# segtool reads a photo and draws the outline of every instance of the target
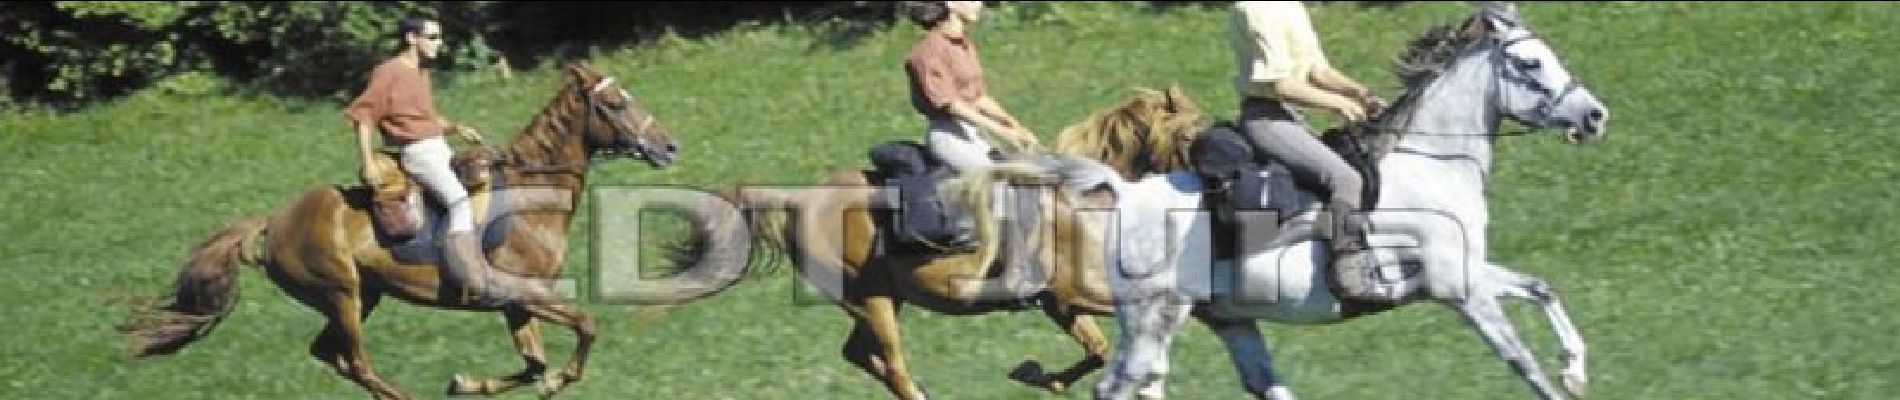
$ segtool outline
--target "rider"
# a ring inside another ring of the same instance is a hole
[[[1363,86],[1334,68],[1325,56],[1304,5],[1297,1],[1241,1],[1234,5],[1230,23],[1230,37],[1239,70],[1234,81],[1241,98],[1240,123],[1255,147],[1288,167],[1298,179],[1310,185],[1325,187],[1329,220],[1321,222],[1319,232],[1330,242],[1334,256],[1333,271],[1342,296],[1359,300],[1390,300],[1372,277],[1373,263],[1366,240],[1366,220],[1360,213],[1363,178],[1337,154],[1324,145],[1290,105],[1333,112],[1351,124],[1360,124],[1383,108],[1383,102]]]
[[[980,19],[983,8],[981,1],[929,1],[910,3],[905,11],[909,19],[928,31],[913,47],[904,62],[912,107],[926,119],[924,145],[929,157],[956,173],[991,164],[994,152],[1000,155],[1013,155],[1039,148],[1036,136],[990,95],[975,44],[967,30]],[[898,178],[895,182],[904,193],[901,217],[908,233],[919,237],[915,241],[944,251],[961,252],[976,249],[972,217],[941,207],[928,176]]]
[[[968,35],[968,29],[980,19],[983,8],[981,1],[945,1],[941,2],[916,2],[908,9],[908,18],[929,31],[915,44],[905,62],[913,107],[927,119],[926,144],[936,158],[958,171],[990,163],[990,152],[994,144],[1002,144],[1006,155],[1038,147],[1036,136],[1000,105],[989,93],[975,43]]]
[[[372,160],[372,132],[380,131],[383,142],[399,150],[401,168],[448,208],[448,230],[441,240],[444,251],[442,291],[449,294],[454,286],[464,289],[460,300],[479,305],[495,305],[507,300],[504,291],[494,285],[492,276],[486,286],[478,277],[489,277],[490,267],[476,240],[474,218],[469,195],[451,168],[452,149],[443,138],[445,131],[454,131],[464,140],[480,143],[481,135],[471,127],[451,123],[437,113],[433,103],[430,80],[422,62],[436,58],[443,46],[441,25],[436,21],[424,18],[408,18],[399,23],[396,35],[401,44],[397,53],[375,67],[365,88],[348,106],[345,113],[357,134],[357,148],[362,165],[361,178],[373,188],[377,185],[378,167]]]

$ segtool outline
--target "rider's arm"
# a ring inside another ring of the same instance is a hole
[[[913,87],[918,91],[917,96],[921,97],[925,107],[939,108],[953,118],[975,126],[985,133],[993,135],[1016,135],[1010,123],[994,117],[979,103],[987,94],[980,93],[974,100],[966,98],[947,76],[950,73],[945,54],[927,48],[920,50],[907,60],[906,67],[913,80]]]
[[[1349,121],[1354,122],[1364,121],[1366,111],[1361,103],[1336,93],[1311,85],[1307,79],[1282,79],[1274,82],[1273,88],[1280,99],[1304,107],[1334,112]]]
[[[1002,132],[1015,137],[1011,140],[1020,141],[1022,145],[1033,146],[1039,144],[1038,140],[1029,129],[1011,114],[991,96],[986,94],[978,99],[977,103],[979,110],[983,110],[1000,124],[1011,129],[1010,131]]]
[[[359,155],[360,165],[366,167],[371,165],[372,156],[373,152],[374,134],[375,129],[372,124],[360,123],[354,123],[357,136],[357,146]]]
[[[386,110],[388,83],[377,74],[372,73],[371,80],[362,93],[350,103],[344,112],[357,136],[356,140],[359,158],[362,167],[366,168],[370,165],[374,148],[375,132]]]
[[[1298,106],[1333,112],[1350,121],[1364,121],[1365,111],[1361,102],[1328,89],[1338,82],[1322,77],[1331,69],[1314,32],[1303,5],[1274,4],[1243,8],[1246,31],[1256,38],[1255,44],[1266,59],[1269,69],[1266,75],[1272,80],[1271,89],[1278,98]],[[1280,29],[1263,28],[1270,25]]]
[[[1313,70],[1312,78],[1315,84],[1322,88],[1356,99],[1363,103],[1368,103],[1373,94],[1365,86],[1347,76],[1330,65],[1322,63]]]
[[[1010,126],[984,113],[975,102],[960,100],[954,100],[948,105],[947,110],[952,116],[978,127],[982,131],[991,135],[1003,135],[1003,137],[990,140],[1012,147],[1006,150],[1012,152],[1017,151],[1027,143],[1022,143],[1021,133]]]

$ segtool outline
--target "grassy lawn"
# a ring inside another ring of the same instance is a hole
[[[1509,137],[1500,145],[1492,187],[1492,253],[1498,261],[1549,280],[1564,297],[1592,352],[1593,397],[1609,399],[1884,399],[1900,392],[1899,325],[1900,265],[1890,251],[1900,215],[1900,165],[1888,153],[1900,148],[1898,87],[1885,75],[1900,64],[1900,6],[1884,3],[1570,2],[1520,4],[1528,22],[1612,110],[1607,142],[1575,148],[1551,136]],[[0,342],[0,398],[362,398],[360,390],[304,354],[322,319],[283,295],[254,268],[241,276],[241,303],[213,335],[175,356],[128,362],[116,331],[131,298],[165,290],[190,247],[228,220],[273,209],[302,190],[354,180],[353,139],[337,104],[150,91],[77,115],[9,112],[0,123],[0,263],[15,276],[0,281],[6,339]],[[921,137],[923,123],[910,111],[900,63],[919,31],[903,25],[847,39],[824,27],[743,29],[704,41],[675,41],[600,54],[588,62],[620,79],[674,132],[682,147],[680,164],[663,171],[626,161],[599,165],[589,180],[594,187],[660,185],[708,189],[744,183],[813,184],[829,169],[861,166],[871,144]],[[888,397],[881,386],[837,356],[849,322],[836,307],[795,302],[793,276],[783,271],[747,280],[717,296],[667,309],[588,301],[602,332],[586,378],[563,396],[578,399],[856,399]],[[1048,141],[1064,126],[1127,97],[1131,88],[1182,84],[1204,109],[1223,117],[1234,114],[1224,9],[1176,8],[1160,14],[1117,5],[1076,5],[1061,23],[1026,23],[1007,11],[991,13],[976,33],[998,97]],[[1283,373],[1301,397],[1321,399],[1487,399],[1531,397],[1528,390],[1452,312],[1422,304],[1346,324],[1314,327],[1263,326]],[[903,315],[910,366],[933,395],[951,399],[1087,398],[1086,389],[1053,396],[1009,381],[1005,374],[1026,357],[1064,366],[1081,351],[1037,312],[951,317],[913,310]],[[415,395],[434,399],[454,372],[500,375],[520,367],[498,315],[446,312],[388,301],[367,324],[371,358],[384,377]],[[1465,16],[1463,3],[1412,3],[1391,9],[1324,6],[1312,14],[1333,62],[1390,98],[1399,90],[1387,67],[1408,39],[1428,26]],[[470,75],[436,87],[440,110],[481,127],[491,140],[510,140],[555,91],[559,70],[544,68],[506,80]],[[1224,352],[1207,329],[1191,325],[1175,346],[1170,394],[1185,399],[1244,397]],[[1533,305],[1512,303],[1512,316],[1545,361],[1554,360],[1556,340]],[[575,226],[567,270],[579,278],[590,276],[589,209]],[[554,363],[565,362],[572,340],[565,331],[543,330]]]

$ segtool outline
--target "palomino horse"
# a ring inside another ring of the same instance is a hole
[[[592,317],[549,290],[532,293],[523,300],[490,309],[461,304],[458,296],[441,296],[438,267],[424,263],[406,263],[380,242],[369,213],[370,194],[361,186],[314,188],[274,213],[237,220],[195,247],[174,284],[171,304],[147,311],[128,327],[133,356],[170,354],[208,334],[231,309],[239,265],[260,266],[285,294],[322,313],[329,321],[308,349],[311,355],[382,400],[407,397],[373,371],[366,352],[362,323],[386,294],[411,303],[443,309],[502,312],[526,367],[520,373],[501,379],[472,379],[458,374],[449,388],[455,394],[497,394],[542,379],[542,396],[551,396],[580,378],[596,331]],[[568,230],[591,161],[597,157],[617,155],[642,158],[658,169],[673,162],[675,148],[666,130],[612,79],[580,63],[568,67],[564,84],[508,148],[498,149],[495,177],[509,186],[500,192],[540,193],[511,197],[516,211],[502,235],[488,235],[501,241],[487,253],[499,275],[524,276],[542,282],[557,275],[567,246]],[[548,365],[533,323],[537,319],[567,327],[576,335],[575,352],[558,376],[542,377]]]
[[[907,369],[897,315],[905,303],[948,315],[970,315],[1037,307],[1084,348],[1085,357],[1061,371],[1047,372],[1035,361],[1025,361],[1011,375],[1013,379],[1059,393],[1105,364],[1108,342],[1091,317],[1113,312],[1105,277],[1101,276],[1101,225],[1079,217],[1077,210],[1111,206],[1095,189],[1117,178],[1112,171],[1096,170],[1097,162],[1067,155],[1042,154],[1026,157],[1031,163],[968,172],[941,185],[946,202],[973,209],[972,215],[991,216],[996,208],[1011,216],[1003,224],[979,217],[978,234],[984,246],[973,253],[919,254],[890,249],[875,224],[880,214],[895,209],[888,197],[874,188],[868,170],[833,171],[820,189],[807,191],[746,187],[724,193],[727,199],[747,203],[750,231],[791,257],[799,273],[850,315],[855,324],[841,351],[844,358],[883,383],[896,398],[915,399],[926,397]],[[1102,111],[1064,131],[1065,139],[1084,131],[1150,129],[1125,122],[1151,123],[1146,114],[1175,114],[1192,107],[1176,87],[1167,92],[1147,91],[1117,107]],[[682,251],[688,258],[674,260],[677,265],[694,265],[702,251]],[[1163,161],[1169,169],[1182,163],[1179,159]],[[1011,184],[998,191],[992,181]],[[993,271],[981,277],[969,272],[978,270]],[[1058,141],[1058,149],[1071,145],[1067,139]],[[702,240],[711,233],[703,230],[694,240]],[[797,210],[787,218],[785,208]]]
[[[1376,250],[1389,284],[1406,296],[1398,304],[1346,305],[1329,290],[1328,254],[1309,229],[1285,229],[1277,236],[1257,236],[1237,243],[1239,260],[1221,259],[1208,250],[1212,223],[1206,213],[1168,213],[1201,208],[1203,191],[1199,175],[1190,171],[1144,170],[1139,181],[1115,183],[1120,226],[1116,231],[1121,256],[1109,264],[1121,335],[1111,366],[1096,388],[1096,398],[1160,397],[1171,340],[1191,314],[1219,335],[1250,394],[1266,399],[1292,399],[1292,394],[1275,373],[1270,354],[1255,325],[1255,318],[1290,324],[1335,324],[1372,311],[1429,299],[1457,310],[1541,399],[1579,397],[1586,387],[1585,345],[1552,288],[1542,280],[1492,261],[1486,251],[1486,184],[1500,120],[1507,118],[1535,128],[1566,128],[1571,142],[1590,142],[1603,136],[1608,109],[1566,72],[1553,51],[1521,23],[1514,6],[1485,5],[1459,25],[1434,28],[1412,42],[1399,67],[1406,91],[1374,128],[1376,148],[1390,150],[1377,161],[1384,185],[1371,216]],[[1502,297],[1529,299],[1541,306],[1561,343],[1564,391],[1553,386],[1499,304]],[[1278,192],[1274,196],[1297,196],[1296,225],[1311,226],[1317,208],[1310,193]],[[1394,235],[1413,240],[1402,248],[1384,240]],[[1395,270],[1416,270],[1413,276],[1394,280]],[[1253,224],[1273,226],[1275,217],[1265,215]],[[1239,238],[1261,227],[1241,224]]]

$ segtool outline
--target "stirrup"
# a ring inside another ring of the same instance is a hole
[[[1330,263],[1333,293],[1342,300],[1366,302],[1393,302],[1398,300],[1395,285],[1376,276],[1381,268],[1370,248],[1353,252],[1335,251],[1333,261]],[[1342,273],[1341,269],[1352,269],[1350,276]],[[1354,293],[1349,287],[1359,287],[1359,293]]]

